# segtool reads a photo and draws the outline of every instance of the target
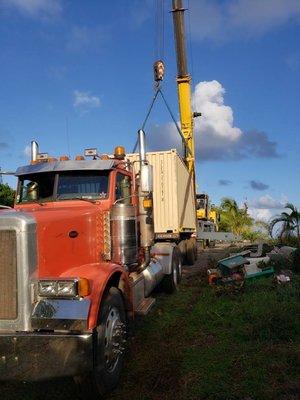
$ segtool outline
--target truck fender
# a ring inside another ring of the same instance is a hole
[[[162,265],[163,273],[167,275],[172,273],[172,260],[174,249],[176,248],[176,244],[175,243],[163,242],[157,242],[151,249],[151,256],[157,260]]]
[[[97,326],[99,310],[104,295],[109,287],[114,286],[118,288],[121,292],[124,300],[125,308],[130,311],[132,307],[132,302],[128,276],[125,270],[119,265],[112,263],[102,262],[104,263],[97,263],[85,265],[71,269],[65,272],[62,276],[69,277],[79,277],[86,278],[89,280],[91,291],[90,295],[86,297],[91,302],[89,313],[87,327],[89,330],[93,329]]]

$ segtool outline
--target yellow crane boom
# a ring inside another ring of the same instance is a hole
[[[181,129],[185,142],[184,144],[185,150],[184,158],[192,177],[195,189],[195,147],[194,142],[193,119],[194,115],[192,110],[191,97],[191,77],[188,72],[187,63],[185,38],[184,15],[185,10],[182,4],[182,0],[172,0],[173,10],[172,8],[175,40],[177,62],[177,79],[178,97]]]

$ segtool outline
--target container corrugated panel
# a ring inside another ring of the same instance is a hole
[[[17,318],[17,253],[16,232],[11,230],[0,230],[0,319],[13,320]]]
[[[175,149],[170,151],[152,152],[147,153],[147,159],[153,167],[154,185],[153,195],[154,217],[154,227],[155,233],[178,233],[183,231],[190,232],[195,232],[196,228],[195,210],[195,206],[192,183],[190,175],[184,163]],[[136,152],[135,154],[127,154],[126,156],[131,162],[139,160],[139,156]],[[134,164],[136,172],[139,170],[139,163]]]

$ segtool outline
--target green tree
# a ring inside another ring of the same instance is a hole
[[[12,207],[14,203],[15,191],[7,184],[0,184],[0,205],[8,206]]]
[[[246,204],[243,208],[239,208],[235,200],[231,198],[223,198],[221,202],[220,208],[219,208],[221,216],[220,229],[224,229],[227,231],[231,231],[237,235],[241,235],[245,232],[249,230],[249,228],[253,226],[253,220],[248,213]]]
[[[296,207],[292,203],[287,203],[285,207],[288,210],[290,210],[290,212],[283,211],[280,215],[275,216],[270,223],[269,229],[271,237],[274,237],[274,227],[280,225],[276,232],[281,240],[284,237],[288,237],[292,236],[295,231],[298,239],[300,239],[300,213]]]

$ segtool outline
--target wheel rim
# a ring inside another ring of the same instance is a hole
[[[125,339],[125,324],[121,320],[119,310],[115,307],[111,307],[108,314],[105,325],[104,348],[104,353],[105,365],[107,372],[113,372],[117,365],[120,357],[123,353],[125,349],[124,347]]]

